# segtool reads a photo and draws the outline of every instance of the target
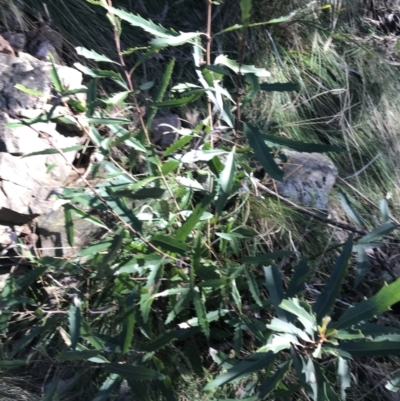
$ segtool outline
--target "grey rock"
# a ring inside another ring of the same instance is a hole
[[[29,109],[41,107],[48,102],[51,94],[51,81],[48,73],[49,69],[48,65],[39,61],[31,61],[5,54],[0,54],[0,110],[12,115],[18,115],[22,109]],[[43,93],[44,97],[35,96],[25,93],[15,87],[16,84],[21,84],[27,88],[35,90]]]
[[[150,131],[150,136],[154,144],[159,145],[161,148],[165,149],[173,143],[174,143],[177,137],[177,132],[175,131],[181,129],[181,122],[179,118],[176,114],[166,114],[168,115],[158,117],[153,120]]]
[[[276,182],[277,190],[280,195],[287,197],[306,207],[312,207],[323,210],[328,210],[328,203],[330,191],[335,183],[338,172],[331,160],[321,154],[313,153],[302,153],[294,151],[285,150],[283,153],[287,156],[287,162],[282,165],[284,173],[284,182]]]

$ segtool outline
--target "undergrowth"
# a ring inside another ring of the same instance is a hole
[[[48,3],[53,22],[78,47],[78,55],[100,66],[89,68],[80,61],[74,65],[88,76],[87,103],[81,105],[91,126],[87,133],[96,156],[84,188],[65,188],[62,195],[69,244],[74,245],[72,215],[76,214],[103,228],[106,234],[71,258],[29,257],[29,272],[10,275],[1,293],[0,327],[2,336],[0,367],[12,378],[19,371],[39,386],[44,399],[81,400],[136,399],[141,400],[296,399],[331,400],[387,397],[400,381],[398,372],[388,381],[398,362],[400,325],[387,310],[400,299],[400,285],[381,252],[397,241],[398,187],[397,113],[400,107],[395,72],[363,37],[356,41],[336,3],[277,2],[264,8],[262,2],[241,0],[236,11],[226,2],[209,2],[208,7],[195,2],[176,2],[169,8],[160,3],[120,2],[90,1]],[[278,159],[284,148],[327,153],[339,168],[339,179],[330,201],[330,215],[295,204],[274,192],[274,184],[284,178]],[[161,148],[153,144],[150,126],[158,110],[172,110],[182,115],[195,104],[201,112],[192,124],[176,131],[177,138],[169,147]],[[378,369],[386,385],[367,390],[365,361],[378,356],[370,369]],[[103,80],[113,91],[105,99],[112,108],[102,107],[94,92]],[[391,272],[390,285],[382,284],[382,277],[367,283],[377,265]],[[41,2],[30,1],[28,8],[33,16],[40,9]],[[44,296],[44,288],[59,287],[54,299]],[[133,129],[130,115],[122,110],[134,110],[139,121]],[[99,185],[92,180],[100,170],[105,177]],[[60,96],[68,96],[55,79],[55,86]],[[90,30],[80,20],[96,21]],[[119,149],[121,160],[116,161],[114,150]],[[254,166],[264,174],[256,179]],[[53,117],[48,115],[38,118],[45,121]]]

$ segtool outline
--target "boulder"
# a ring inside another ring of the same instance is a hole
[[[282,151],[288,160],[281,165],[284,172],[284,181],[280,182],[276,181],[277,190],[279,194],[292,200],[306,207],[311,207],[323,210],[328,210],[328,202],[330,191],[335,183],[338,172],[331,160],[321,154],[315,153],[303,153],[287,150]]]

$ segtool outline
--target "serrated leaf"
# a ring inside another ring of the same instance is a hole
[[[263,137],[256,127],[252,126],[249,124],[243,124],[243,130],[247,137],[250,145],[253,150],[256,157],[263,167],[265,172],[269,174],[271,178],[279,181],[283,181],[283,177],[284,173],[278,166],[274,160],[273,156],[268,146],[266,145]]]
[[[281,302],[280,306],[283,310],[287,311],[295,315],[299,320],[302,324],[306,332],[312,335],[317,329],[317,325],[316,316],[312,315],[301,306],[298,299],[285,299]]]
[[[237,288],[236,282],[234,278],[231,282],[231,294],[234,301],[240,313],[241,313],[242,309],[241,295],[240,294]]]
[[[296,336],[304,341],[308,342],[312,342],[311,338],[307,335],[305,331],[297,327],[293,324],[282,320],[281,319],[273,318],[270,323],[271,324],[267,324],[267,328],[275,332],[283,333],[287,334],[291,334]]]
[[[224,65],[232,70],[236,73],[244,74],[248,73],[252,73],[260,77],[270,77],[272,74],[263,68],[258,68],[254,66],[240,64],[237,62],[228,58],[228,56],[224,55],[220,55],[215,59],[214,64],[219,65]]]
[[[68,312],[69,320],[69,329],[71,340],[71,349],[74,351],[78,343],[80,335],[81,321],[81,313],[80,308],[74,305],[71,305],[69,309],[69,314]]]
[[[190,189],[204,191],[204,189],[202,185],[197,181],[190,178],[181,176],[177,176],[176,179],[179,184],[185,187],[192,188]]]
[[[332,326],[336,329],[348,328],[355,325],[360,322],[370,320],[374,318],[374,316],[378,315],[390,309],[390,306],[400,301],[400,279],[398,279],[389,285],[384,285],[380,291],[372,297],[359,303],[355,307],[347,309],[340,318],[337,323]]]
[[[93,50],[89,50],[83,47],[80,46],[75,48],[76,51],[78,55],[85,57],[86,59],[90,59],[95,61],[97,62],[101,62],[114,63],[119,65],[120,64],[112,60],[106,56],[99,54]]]
[[[246,269],[245,271],[245,275],[248,281],[248,286],[253,298],[258,305],[261,306],[263,305],[261,300],[260,297],[260,292],[258,287],[257,282],[252,272]]]
[[[104,364],[104,367],[108,372],[117,374],[129,380],[134,380],[132,381],[141,380],[152,380],[156,379],[159,380],[163,380],[165,376],[158,372],[145,368],[142,366],[135,366],[127,364],[112,363]]]
[[[179,46],[188,43],[192,43],[193,39],[200,36],[201,34],[202,33],[194,32],[185,32],[187,33],[182,33],[178,35],[166,37],[161,37],[154,39],[151,40],[151,45],[157,48],[163,48],[169,46]]]
[[[343,248],[343,250],[334,267],[331,275],[327,282],[324,290],[318,297],[316,302],[313,307],[313,311],[317,314],[317,322],[321,322],[324,317],[329,315],[330,312],[334,305],[335,299],[339,297],[342,284],[342,282],[347,272],[348,263],[352,252],[352,234],[349,238]]]
[[[210,333],[210,329],[206,314],[206,310],[198,290],[194,291],[193,301],[195,308],[199,326],[201,327],[202,331],[209,340]]]
[[[190,142],[193,138],[191,135],[187,135],[180,138],[176,141],[164,151],[163,157],[166,157],[174,153],[179,150]]]
[[[165,28],[160,25],[154,24],[151,20],[147,20],[138,15],[134,15],[123,10],[111,7],[107,7],[108,11],[112,14],[117,16],[123,20],[127,22],[133,26],[138,27],[156,37],[166,38],[170,38],[172,36],[176,35],[176,33]]]
[[[103,99],[101,99],[101,101],[109,105],[116,105],[125,101],[125,100],[131,92],[129,91],[122,91],[124,92],[119,92],[114,94],[107,98]]]
[[[351,356],[359,358],[362,357],[367,357],[369,358],[379,356],[379,357],[390,356],[394,355],[399,356],[400,354],[400,341],[382,341],[376,342],[365,340],[363,341],[359,341],[343,342],[338,346],[336,348],[342,351],[348,352]]]
[[[263,369],[274,361],[275,355],[271,352],[263,354],[257,355],[257,360],[253,355],[246,359],[240,362],[232,368],[228,370],[228,372],[219,376],[205,386],[204,391],[209,391],[219,387],[223,385],[246,377],[253,373],[257,372]],[[256,360],[251,360],[252,357]]]

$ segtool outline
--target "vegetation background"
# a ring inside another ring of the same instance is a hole
[[[399,174],[400,47],[398,39],[400,15],[398,1],[333,0],[329,1],[197,0],[152,1],[58,0],[22,2],[0,0],[2,25],[19,24],[22,30],[41,20],[52,25],[66,41],[64,59],[86,73],[88,90],[83,112],[90,121],[89,146],[96,158],[85,187],[64,189],[66,227],[71,245],[75,241],[71,215],[76,213],[104,228],[104,235],[71,259],[29,256],[29,272],[11,276],[1,294],[0,399],[61,400],[342,400],[397,400],[399,385],[400,326],[396,304],[400,299],[398,256]],[[327,153],[338,168],[339,177],[331,195],[329,215],[299,207],[277,197],[267,184],[282,178],[274,157],[282,147]],[[148,130],[155,115],[173,111],[187,121],[173,145],[163,150],[153,144]],[[45,294],[44,287],[59,285],[67,276],[71,283],[56,294],[56,303]],[[264,169],[265,176],[256,182],[250,177],[255,167]],[[201,139],[203,147],[193,156],[193,144]],[[231,127],[227,132],[215,129],[221,125]],[[214,63],[222,54],[228,62]]]

